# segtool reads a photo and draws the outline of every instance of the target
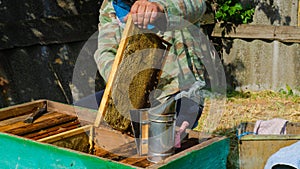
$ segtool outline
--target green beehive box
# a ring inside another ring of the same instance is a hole
[[[7,116],[0,121],[0,149],[1,157],[0,164],[1,168],[45,168],[49,169],[53,168],[85,168],[89,169],[102,168],[201,168],[217,168],[219,169],[226,168],[227,156],[229,152],[229,140],[224,137],[208,137],[199,141],[200,133],[193,131],[189,131],[187,137],[183,140],[182,147],[176,150],[175,154],[155,164],[148,161],[146,157],[142,157],[137,155],[134,138],[125,134],[109,128],[104,124],[97,128],[93,127],[93,123],[90,119],[96,118],[96,112],[94,111],[63,104],[47,100],[39,100],[2,109],[0,109],[0,117],[4,117],[4,114],[10,113],[9,117]],[[23,124],[23,120],[30,114],[30,111],[34,106],[47,103],[48,112],[37,119],[31,124]],[[71,128],[67,127],[72,125],[68,123],[78,120],[72,116],[80,117],[80,123]],[[68,120],[61,120],[59,124],[53,122],[56,116],[61,117],[58,119],[70,119]],[[49,132],[47,136],[44,131],[53,131],[54,135]],[[60,113],[67,115],[65,116],[58,113]],[[27,137],[29,136],[37,136],[35,137]]]

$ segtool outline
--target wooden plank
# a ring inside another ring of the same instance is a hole
[[[36,107],[41,106],[46,103],[45,102],[44,100],[40,100],[38,101],[31,102],[29,103],[25,103],[20,105],[12,106],[0,109],[0,121],[6,120],[7,119],[32,113],[33,108]]]
[[[286,134],[293,135],[291,134],[295,134],[300,135],[300,123],[288,123],[286,129]]]
[[[232,25],[233,26],[224,27],[220,24],[216,24],[216,25],[213,30],[212,35],[213,37],[217,37],[236,38],[254,38],[271,39],[275,36],[274,35],[275,26],[261,25],[249,25],[243,24],[236,27]]]
[[[67,131],[63,133],[60,133],[56,135],[50,136],[42,139],[36,140],[40,142],[51,143],[66,138],[79,134],[86,132],[89,132],[90,131],[92,127],[91,125],[86,125],[88,126],[82,126],[84,127],[77,128],[73,130]]]
[[[141,162],[148,159],[145,158],[147,157],[132,156],[134,157],[131,157],[124,159],[119,162],[124,163],[131,165],[133,165],[139,162]],[[142,167],[141,165],[140,167]]]
[[[11,118],[1,121],[0,122],[0,127],[16,123],[22,121],[23,121],[28,118],[31,114],[25,114],[27,115],[23,115]]]
[[[53,101],[47,100],[47,107],[49,111],[57,111],[61,112],[65,114],[77,116],[80,121],[83,125],[87,125],[92,124],[94,123],[97,115],[97,110],[90,109],[82,107],[75,106],[71,106],[67,104],[57,102]]]
[[[47,110],[50,111],[54,111],[59,112],[70,115],[74,115],[75,116],[76,114],[74,106],[73,106],[66,104],[53,101],[47,100]]]
[[[3,132],[14,129],[21,127],[30,125],[31,124],[25,123],[22,121],[18,121],[16,122],[8,125],[2,126],[0,128],[0,132]],[[34,123],[40,122],[52,117],[53,118],[55,118],[61,116],[61,113],[55,112],[50,112],[48,113],[47,113],[36,120]]]
[[[95,135],[94,139],[95,145],[108,151],[115,149],[123,145],[131,142],[134,141],[134,138],[127,135],[116,130],[113,130],[109,128],[105,128],[101,126],[102,127],[95,127],[94,130]]]
[[[293,123],[289,122],[288,124],[287,122],[286,129],[286,135],[300,135],[300,123]],[[241,135],[242,133],[249,132],[253,132],[255,126],[255,122],[245,122],[247,123],[242,123],[239,127],[238,129],[239,133],[237,134]],[[280,137],[283,135],[278,136]],[[242,138],[243,140],[243,137]]]
[[[59,113],[50,113],[44,116],[43,116],[36,120],[36,122],[29,124],[22,122],[18,122],[13,125],[6,126],[0,127],[0,131],[12,134],[18,135],[22,135],[37,131],[42,129],[47,128],[58,125],[64,123],[76,120],[77,118],[76,116],[72,116]]]
[[[121,156],[124,158],[117,160],[119,161],[128,157],[136,156],[137,155],[136,144],[135,146],[135,141],[131,141],[131,142],[124,144],[114,149],[111,149],[109,152],[113,154],[115,154],[119,156]]]
[[[300,43],[300,27],[294,26],[275,26],[274,40],[277,40],[283,42],[291,42]]]
[[[152,164],[153,166],[153,163],[149,161],[145,158],[144,158],[140,160],[139,160],[136,162],[132,164],[134,166],[143,168],[147,168],[151,166]]]
[[[95,155],[101,157],[108,159],[135,166],[145,168],[153,164],[154,163],[152,163],[148,161],[146,156],[141,156],[137,155],[137,153],[136,146],[134,141],[127,143],[109,151],[103,149],[99,147],[96,148],[96,152]]]
[[[298,27],[300,27],[300,0],[298,0]]]
[[[171,156],[165,160],[160,163],[165,163],[175,160],[180,157],[188,153],[193,151],[198,150],[207,146],[208,146],[213,143],[216,142],[226,139],[225,137],[215,137],[213,138],[208,140],[195,146],[189,148],[184,150],[185,151],[183,151],[172,156]]]
[[[125,46],[129,36],[131,32],[134,27],[131,16],[129,15],[126,25],[122,34],[122,38],[120,42],[116,56],[113,63],[112,67],[106,86],[103,96],[101,101],[96,119],[94,125],[97,127],[99,127],[102,120],[105,115],[109,99],[109,97],[111,93],[112,85],[116,75],[117,69],[122,59],[126,46]]]
[[[95,154],[98,156],[109,159],[116,161],[121,161],[125,159],[134,155],[136,155],[137,151],[136,152],[135,142],[133,141],[134,142],[127,143],[118,147],[114,149],[112,149],[108,151],[103,151],[99,153]]]
[[[294,26],[284,26],[262,25],[255,25],[243,24],[236,27],[235,26],[224,28],[226,27],[222,27],[219,23],[214,28],[212,35],[214,37],[235,38],[250,39],[258,39],[273,40],[277,40],[283,42],[292,42],[299,43],[300,41],[300,27]]]
[[[246,135],[241,138],[242,141],[250,141],[267,140],[271,140],[269,141],[274,140],[300,140],[300,135]]]
[[[270,140],[266,138],[267,139],[257,140],[242,141],[239,145],[239,160],[240,168],[243,169],[253,169],[264,168],[265,165],[269,157],[275,153],[281,148],[288,146],[300,140],[282,140],[284,139],[277,140]]]
[[[54,135],[67,131],[74,129],[79,127],[80,123],[79,121],[72,121],[72,122],[59,125],[42,130],[38,132],[32,133],[25,135],[23,135],[23,137],[28,138],[35,140],[36,140]]]
[[[227,157],[227,156],[229,152],[229,141],[230,140],[225,137],[215,137],[183,151],[167,158],[165,160],[161,161],[156,164],[150,166],[149,169],[159,168],[162,167],[166,169],[179,168],[199,168],[200,165],[202,169],[203,168],[211,168],[226,169]]]

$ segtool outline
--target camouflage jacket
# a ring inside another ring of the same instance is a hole
[[[161,4],[164,8],[165,13],[167,20],[167,26],[166,30],[163,34],[163,38],[171,44],[172,44],[161,76],[160,85],[163,92],[161,97],[175,93],[181,90],[187,89],[196,81],[204,81],[204,70],[203,59],[206,51],[204,51],[201,43],[203,40],[207,41],[206,37],[201,33],[199,20],[205,11],[206,8],[204,0],[192,0],[188,1],[182,0],[150,0]],[[117,51],[123,29],[120,25],[115,13],[112,3],[112,0],[104,0],[100,9],[99,22],[98,48],[94,56],[98,69],[104,80],[107,80]]]

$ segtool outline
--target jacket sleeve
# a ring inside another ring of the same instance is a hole
[[[164,7],[164,11],[167,19],[167,30],[172,30],[179,29],[188,25],[196,23],[206,11],[206,7],[205,0],[149,0],[152,2],[156,2],[163,6]]]
[[[105,81],[107,82],[115,56],[117,52],[118,45],[120,41],[121,33],[120,27],[116,18],[115,12],[112,5],[112,0],[104,0],[101,7],[100,11],[98,29],[99,30],[98,35],[98,47],[94,55],[94,58],[98,68],[99,72]]]

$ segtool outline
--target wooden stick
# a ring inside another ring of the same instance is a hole
[[[89,150],[89,154],[92,154],[94,150],[94,133],[95,135],[94,131],[94,127],[92,126],[90,127],[89,136],[89,146],[90,144]]]
[[[71,121],[73,122],[63,124],[61,125],[55,126],[48,129],[43,130],[35,133],[31,133],[26,135],[23,135],[23,137],[30,138],[30,139],[37,140],[43,138],[60,133],[77,128],[79,127],[80,123],[79,121]]]
[[[100,105],[97,115],[94,125],[94,126],[99,127],[102,120],[105,115],[109,99],[109,97],[111,94],[112,85],[116,75],[117,69],[122,60],[123,54],[126,48],[126,44],[129,36],[130,36],[130,33],[134,27],[131,16],[129,15],[125,28],[123,32],[121,41],[119,45],[115,59],[107,82],[106,86]]]
[[[48,133],[42,134],[44,135],[39,135],[33,138],[30,139],[36,140],[48,137],[59,134],[60,133],[61,133],[72,130],[78,128],[78,127],[76,124],[75,126],[71,126],[67,128],[64,128],[60,130],[54,131],[52,131]]]
[[[298,2],[298,27],[300,27],[300,0]]]
[[[61,140],[65,138],[71,137],[75,135],[83,133],[91,130],[93,126],[91,125],[86,125],[88,126],[84,126],[73,130],[67,131],[66,132],[51,136],[37,140],[37,141],[42,142],[48,143],[52,143],[56,141]]]

